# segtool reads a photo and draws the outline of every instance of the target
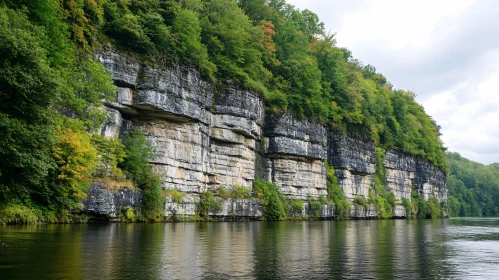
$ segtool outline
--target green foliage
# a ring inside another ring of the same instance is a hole
[[[365,197],[362,195],[356,195],[354,198],[354,204],[359,207],[369,208],[369,204]]]
[[[320,200],[315,200],[310,197],[306,199],[309,206],[309,208],[310,218],[317,219],[319,219],[325,204],[324,205],[324,201]]]
[[[325,164],[327,176],[327,189],[328,195],[327,199],[334,205],[335,209],[335,216],[338,218],[345,218],[350,214],[351,204],[350,202],[345,196],[342,189],[338,186],[337,179],[335,175],[335,171],[333,167],[328,165],[327,162]]]
[[[439,218],[444,218],[444,208],[443,204],[440,203],[436,197],[432,196],[427,203],[427,209],[429,210],[429,214],[432,219]]]
[[[404,208],[406,213],[406,217],[409,218],[413,218],[414,209],[412,207],[411,201],[408,199],[404,197],[402,199],[402,204]]]
[[[377,195],[373,197],[371,201],[374,205],[378,213],[378,216],[383,219],[388,219],[393,217],[393,206],[385,197],[378,195]]]
[[[429,217],[428,205],[424,198],[418,194],[417,190],[413,189],[412,192],[411,197],[411,201],[413,212],[413,216],[414,216],[419,219],[424,219],[428,217]]]
[[[86,195],[86,191],[90,183],[91,175],[95,170],[97,162],[97,150],[92,146],[90,135],[85,131],[76,127],[67,126],[64,128],[57,128],[56,137],[57,141],[54,147],[52,159],[57,168],[54,173],[55,181],[52,183],[55,185],[52,189],[58,204],[64,209],[74,209],[77,205]]]
[[[265,181],[257,178],[254,182],[253,189],[254,196],[261,201],[264,206],[264,218],[267,220],[280,220],[286,217],[285,203],[285,199],[281,193],[277,185],[273,183]]]
[[[125,208],[127,209],[122,211],[123,215],[127,221],[132,222],[133,222],[137,221],[138,217],[138,216],[132,208]]]
[[[294,214],[296,216],[301,216],[304,206],[304,201],[299,199],[291,199],[286,202],[289,204],[289,212],[290,216]]]
[[[26,206],[18,205],[11,205],[0,208],[0,225],[7,224],[33,224],[39,222],[40,218],[39,214],[35,212],[32,208]]]
[[[226,200],[231,198],[231,193],[226,187],[222,186],[221,186],[216,189],[216,194],[219,198],[224,199]]]
[[[231,198],[234,199],[247,199],[251,197],[251,190],[245,186],[235,185],[232,190],[231,193]]]
[[[125,147],[118,138],[112,137],[105,137],[98,134],[94,134],[91,140],[92,144],[97,150],[97,165],[96,170],[93,175],[95,177],[112,177],[119,178],[123,176],[122,171],[118,166],[120,164],[125,160],[126,154]]]
[[[164,213],[165,197],[162,190],[162,184],[160,176],[151,172],[147,172],[148,176],[145,178],[147,182],[142,185],[143,194],[142,205],[142,211],[145,217],[150,220],[158,221],[163,219]]]
[[[0,6],[0,144],[0,202],[20,202],[30,198],[36,193],[43,193],[47,175],[53,167],[50,162],[50,150],[54,143],[54,112],[52,108],[56,101],[60,82],[54,72],[50,67],[46,57],[46,52],[40,43],[43,39],[44,30],[31,24],[23,12],[17,12]]]
[[[149,163],[154,153],[154,149],[147,141],[146,137],[142,131],[136,128],[134,128],[129,134],[124,137],[123,142],[126,149],[126,158],[120,165],[120,166],[128,177],[138,184],[140,187],[148,183],[148,179],[151,175],[152,172]]]
[[[126,157],[120,166],[128,178],[132,179],[143,192],[142,210],[145,217],[151,220],[161,220],[164,215],[163,208],[164,210],[165,197],[162,190],[162,182],[161,177],[153,172],[152,167],[149,163],[154,153],[154,149],[147,141],[146,137],[142,131],[136,128],[134,128],[123,140],[125,148]]]
[[[451,174],[448,178],[449,197],[448,202],[449,216],[499,216],[499,164],[497,163],[486,165],[469,160],[456,153],[448,153],[447,155],[450,165]]]
[[[180,203],[186,198],[186,194],[178,190],[174,189],[169,189],[163,192],[167,196],[171,197],[172,201],[175,203]]]
[[[200,218],[208,219],[209,213],[215,213],[221,210],[221,202],[219,202],[211,191],[206,191],[200,195],[196,210],[198,216],[202,217]]]

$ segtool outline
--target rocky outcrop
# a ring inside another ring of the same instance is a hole
[[[252,189],[252,183],[255,177],[256,142],[260,140],[262,127],[264,118],[264,106],[262,97],[259,95],[250,91],[238,89],[230,84],[215,95],[213,115],[210,131],[211,143],[210,147],[209,184],[211,189],[221,186],[229,188],[238,185]]]
[[[104,216],[111,220],[119,220],[120,212],[127,209],[140,210],[142,203],[142,194],[140,191],[128,189],[113,189],[103,183],[96,182],[91,184],[91,185],[87,191],[87,196],[81,203],[83,207],[83,211],[90,214],[100,216]]]
[[[328,153],[328,163],[334,167],[336,176],[337,176],[339,185],[343,190],[347,198],[353,201],[354,197],[358,195],[367,196],[369,191],[373,186],[374,182],[375,165],[374,142],[358,140],[341,134],[332,134],[329,138]]]
[[[261,127],[263,123],[263,100],[258,94],[229,85],[215,93],[214,87],[200,78],[200,74],[193,68],[179,66],[170,68],[161,69],[143,65],[133,58],[112,52],[97,54],[97,59],[112,73],[114,81],[119,88],[115,102],[107,102],[109,114],[109,122],[102,130],[102,134],[108,136],[118,136],[129,130],[131,125],[142,130],[156,150],[152,163],[155,170],[163,177],[163,187],[167,189],[174,188],[186,193],[197,194],[222,186],[229,188],[239,185],[251,188],[255,175],[255,146],[261,135]]]
[[[422,196],[427,200],[434,195],[437,199],[441,201],[445,201],[448,199],[447,176],[441,171],[436,168],[429,162],[427,160],[419,159],[416,164],[416,168],[413,183],[416,187],[420,196]]]
[[[263,217],[263,206],[259,201],[251,199],[219,199],[221,209],[216,212],[209,212],[209,215],[213,217],[226,218],[234,217],[235,218],[240,218],[257,219]],[[196,215],[196,205],[198,202],[195,197],[189,197],[179,202],[173,202],[168,196],[165,206],[165,217],[193,216]]]
[[[398,200],[405,198],[410,199],[413,183],[414,176],[416,168],[416,162],[413,156],[400,152],[392,150],[387,150],[383,164],[386,174],[386,185],[387,191],[393,192]]]
[[[326,175],[324,163],[327,157],[327,149],[326,128],[320,125],[310,123],[304,120],[297,120],[285,113],[283,116],[277,117],[270,114],[266,117],[264,129],[265,145],[264,149],[265,157],[265,179],[273,182],[280,186],[283,193],[289,198],[297,198],[304,199],[308,197],[318,197],[321,195],[327,195],[326,186]]]
[[[243,186],[251,189],[256,176],[277,184],[287,198],[308,199],[327,195],[325,162],[334,167],[338,183],[352,203],[358,195],[367,198],[373,188],[376,171],[376,160],[374,143],[369,140],[352,138],[332,130],[328,131],[325,126],[294,118],[288,114],[278,115],[269,114],[265,115],[262,95],[228,84],[216,87],[202,79],[198,71],[191,67],[178,66],[163,68],[143,64],[133,57],[111,51],[99,53],[95,56],[111,73],[118,90],[114,101],[106,101],[104,108],[108,114],[108,123],[101,128],[101,135],[121,137],[135,127],[143,131],[155,149],[155,154],[151,162],[155,171],[160,173],[164,189],[176,189],[189,195],[182,203],[166,202],[165,215],[194,215],[195,206],[200,194],[208,190],[215,190],[222,186],[229,190],[235,186]],[[385,174],[386,189],[396,195],[395,217],[404,217],[405,211],[401,205],[402,198],[410,199],[413,186],[426,200],[435,195],[440,200],[447,200],[446,175],[435,168],[429,162],[398,151],[387,150],[383,164]],[[221,213],[210,213],[215,216],[229,216],[256,217],[262,214],[261,205],[256,202],[242,200],[224,201]],[[368,218],[377,216],[376,208],[352,206],[351,217]],[[112,206],[99,208],[87,201],[89,211],[114,214]],[[103,205],[114,205],[110,200],[113,196],[101,190]],[[333,210],[326,207],[320,216],[327,217],[333,216]],[[95,188],[89,191],[97,197]],[[304,214],[311,211],[304,209]]]
[[[384,178],[386,190],[395,194],[396,199],[394,213],[394,217],[405,217],[406,213],[402,203],[402,197],[411,200],[411,193],[413,188],[417,189],[420,195],[424,196],[427,201],[431,196],[435,196],[440,200],[447,200],[447,192],[446,177],[444,173],[434,168],[432,164],[409,154],[393,150],[387,150],[383,162],[385,178]],[[356,139],[340,134],[330,133],[328,140],[328,161],[335,169],[335,173],[338,179],[338,183],[348,199],[353,202],[356,196],[368,197],[370,189],[374,188],[374,178],[376,171],[376,160],[374,144],[370,141]],[[361,206],[353,206],[350,216],[366,218],[378,216],[372,205],[368,210]]]
[[[115,189],[103,183],[93,182],[87,192],[87,197],[81,203],[83,207],[83,211],[95,217],[99,217],[107,219],[111,221],[118,221],[127,217],[121,217],[129,208],[138,214],[141,210],[142,204],[142,191],[119,188]],[[263,217],[263,207],[258,200],[250,199],[218,199],[221,207],[220,211],[214,212],[209,212],[210,216],[222,218],[238,218],[257,219]],[[179,202],[172,201],[171,197],[167,196],[165,201],[164,212],[164,217],[175,217],[196,216],[196,209],[199,198],[195,196],[188,196],[184,198]]]

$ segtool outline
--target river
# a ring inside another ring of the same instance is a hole
[[[442,220],[384,220],[253,222],[144,224],[103,224],[0,226],[0,279],[242,279],[434,279],[439,278],[462,279],[496,279],[499,266],[499,218],[454,218]]]

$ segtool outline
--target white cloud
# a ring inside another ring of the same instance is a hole
[[[486,163],[499,162],[499,64],[495,70],[487,75],[476,75],[470,77],[469,81],[453,89],[432,95],[430,98],[423,103],[427,112],[435,118],[442,127],[442,138],[451,151],[459,151],[463,156]],[[487,56],[490,61],[495,61],[499,59],[499,55],[488,54]],[[464,96],[467,98],[459,98],[459,96]],[[469,69],[472,71],[476,69]]]

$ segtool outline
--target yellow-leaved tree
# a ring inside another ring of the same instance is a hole
[[[72,208],[82,199],[86,196],[86,191],[89,185],[91,178],[91,173],[95,170],[97,161],[97,152],[91,143],[91,136],[83,130],[72,128],[65,128],[57,127],[56,135],[57,141],[54,149],[53,156],[54,161],[57,166],[57,177],[56,181],[57,191],[61,193],[62,203]]]

